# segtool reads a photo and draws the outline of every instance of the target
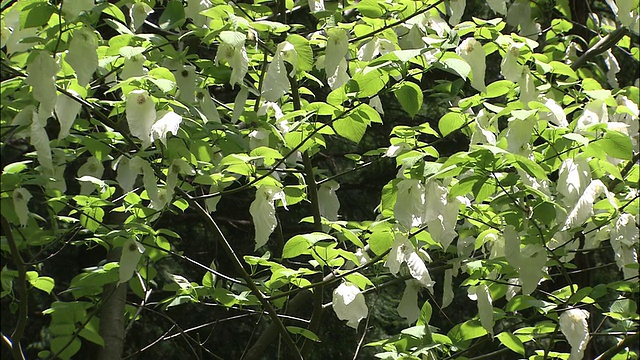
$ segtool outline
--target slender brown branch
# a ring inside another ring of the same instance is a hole
[[[14,359],[25,359],[23,351],[20,343],[24,334],[28,318],[28,299],[26,273],[27,271],[25,264],[19,252],[9,221],[3,216],[1,217],[2,226],[5,230],[5,235],[10,248],[10,252],[18,274],[17,287],[19,307],[18,308],[18,317],[16,327],[11,335],[10,339],[5,339],[10,345],[12,355]]]

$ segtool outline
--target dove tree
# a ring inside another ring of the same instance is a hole
[[[523,358],[534,359],[637,359],[638,317],[639,106],[638,69],[640,60],[638,0],[608,0],[594,12],[570,6],[568,1],[489,0],[485,3],[456,0],[266,1],[181,0],[61,1],[1,1],[1,106],[2,334],[3,352],[15,358],[71,359],[91,350],[101,359],[148,356],[159,343],[181,339],[195,358],[314,358],[318,347],[332,348],[332,336],[322,331],[330,317],[340,321],[354,339],[347,352],[353,359],[365,352],[383,359]],[[341,199],[347,180],[375,166],[387,166],[393,174],[378,193],[367,193],[378,206],[368,219],[350,218],[346,210],[353,205]],[[375,294],[397,286],[395,318],[404,324],[395,334],[371,333]],[[233,323],[250,317],[251,336],[219,348],[199,339],[218,323]],[[144,345],[134,341],[137,326],[156,313],[174,323]],[[209,309],[223,307],[227,313],[210,312],[207,321],[182,329],[175,309]],[[61,255],[70,248],[94,262],[65,274],[55,270]],[[170,225],[184,222],[204,227],[208,238],[195,240]],[[232,204],[251,220],[240,229],[232,226],[230,198],[247,200]],[[332,147],[347,149],[338,166],[325,160]],[[196,241],[209,242],[197,259],[188,252]],[[371,131],[383,132],[383,144],[372,141]],[[184,273],[166,265],[169,261],[183,263]],[[247,230],[251,238],[237,240]]]

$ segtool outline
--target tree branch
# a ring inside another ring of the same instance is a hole
[[[578,69],[584,65],[588,61],[594,58],[595,56],[604,52],[615,46],[617,43],[629,30],[625,27],[619,27],[596,43],[593,47],[589,48],[586,52],[571,65],[571,67],[574,71]]]
[[[2,226],[5,230],[6,239],[9,245],[11,255],[16,267],[18,274],[18,281],[17,285],[18,299],[19,304],[17,324],[10,338],[3,335],[3,339],[9,344],[14,359],[25,359],[20,342],[23,336],[25,330],[28,317],[28,296],[27,291],[26,268],[25,264],[20,254],[11,229],[11,223],[3,216],[1,217]]]
[[[637,344],[638,340],[639,340],[640,334],[636,333],[637,334],[631,335],[626,337],[622,340],[616,345],[610,348],[596,358],[595,360],[609,360],[611,359],[622,350],[630,344]]]

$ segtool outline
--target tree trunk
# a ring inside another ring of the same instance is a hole
[[[100,312],[100,333],[105,343],[104,347],[98,349],[96,360],[114,360],[121,359],[124,346],[124,335],[125,323],[124,319],[127,288],[127,283],[120,284],[114,283],[104,286],[102,306]],[[120,248],[110,251],[107,257],[107,262],[118,261],[120,257],[121,249]]]

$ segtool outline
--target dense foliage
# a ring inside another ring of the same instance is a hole
[[[365,0],[328,2],[191,0],[51,1],[6,1],[2,1],[1,117],[2,323],[3,354],[16,358],[150,358],[338,358],[427,359],[479,358],[578,359],[638,359],[638,241],[639,17],[638,0],[562,1]]]

